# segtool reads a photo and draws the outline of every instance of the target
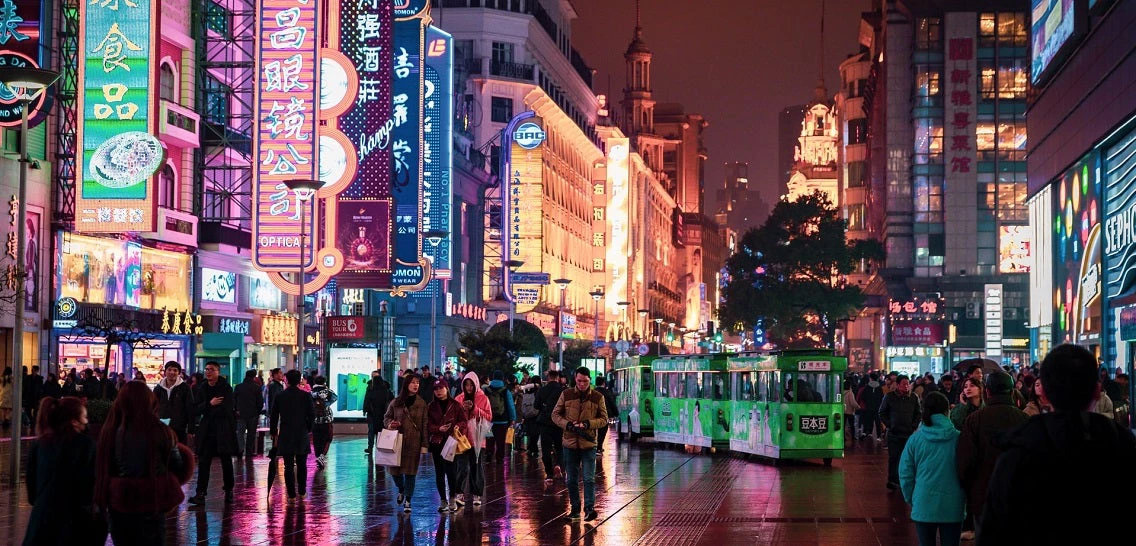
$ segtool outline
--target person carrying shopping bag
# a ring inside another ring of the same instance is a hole
[[[457,431],[464,435],[469,436],[466,427],[467,417],[462,405],[449,396],[449,384],[443,377],[434,382],[434,400],[428,405],[427,418],[427,425],[429,448],[435,468],[436,483],[440,498],[439,512],[455,512],[457,508],[456,499],[459,489],[456,478],[456,456],[446,457],[443,448],[449,438]],[[447,481],[450,489],[447,494]]]
[[[484,462],[482,456],[485,445],[485,431],[492,425],[492,413],[489,400],[480,387],[479,378],[474,372],[470,371],[462,378],[461,391],[454,400],[462,406],[467,416],[466,434],[472,446],[468,451],[457,456],[457,480],[461,493],[457,494],[456,503],[462,505],[471,501],[474,506],[481,506],[485,488],[484,473]]]
[[[934,392],[927,395],[922,416],[922,424],[907,441],[899,460],[898,472],[900,488],[905,501],[911,505],[911,518],[915,523],[920,546],[936,546],[936,536],[943,546],[957,546],[960,542],[961,531],[965,513],[966,497],[958,477],[955,461],[960,432],[956,429],[948,416],[950,403],[942,393]]]
[[[400,465],[391,468],[392,478],[399,492],[396,503],[403,506],[403,511],[409,513],[411,509],[411,498],[413,494],[422,450],[426,446],[427,404],[419,394],[421,383],[420,375],[412,374],[405,377],[399,396],[390,404],[384,417],[384,428],[400,431],[402,437]]]

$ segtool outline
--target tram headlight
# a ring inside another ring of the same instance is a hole
[[[793,414],[789,412],[786,416],[786,430],[789,431],[793,431]]]

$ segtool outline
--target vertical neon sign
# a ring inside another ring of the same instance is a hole
[[[422,222],[423,232],[450,232],[451,201],[452,136],[453,70],[452,36],[434,26],[429,26],[426,31],[425,63],[423,107],[423,125]],[[433,269],[450,269],[450,235],[442,237],[431,237],[424,240],[423,253],[432,263]],[[429,296],[437,289],[436,283],[418,294]]]
[[[316,119],[320,88],[316,72],[319,61],[319,41],[316,29],[319,2],[312,0],[261,0],[257,25],[257,82],[255,102],[258,106],[254,145],[256,159],[254,191],[253,264],[260,270],[294,270],[301,259],[301,226],[315,226],[316,211],[311,202],[304,207],[304,218],[300,217],[299,203],[295,193],[287,189],[283,181],[291,179],[310,179],[316,177],[318,132]],[[305,267],[311,267],[313,252],[305,252]]]
[[[608,157],[607,180],[611,198],[606,212],[610,228],[610,242],[608,246],[606,258],[611,279],[607,292],[611,297],[606,298],[609,313],[619,316],[621,309],[616,302],[627,300],[628,280],[629,231],[628,227],[629,208],[629,138],[610,138],[608,142]]]
[[[395,21],[394,30],[392,118],[394,122],[391,150],[394,162],[392,195],[395,207],[395,254],[397,262],[391,278],[394,286],[418,285],[422,281],[425,274],[420,263],[422,167],[423,129],[421,121],[424,89],[422,58],[424,31],[422,19],[415,18],[405,21]]]
[[[142,155],[146,164],[160,162],[160,150],[152,137],[154,129],[153,98],[155,63],[158,31],[156,5],[152,0],[134,0],[130,2],[79,2],[80,53],[77,105],[79,116],[76,141],[79,145],[80,173],[76,195],[76,230],[84,232],[111,232],[152,231],[154,221],[153,190],[147,179],[154,171],[145,172],[134,169],[138,161],[123,162],[118,160],[125,153],[136,159]],[[115,139],[113,145],[107,142],[128,133],[142,138]]]

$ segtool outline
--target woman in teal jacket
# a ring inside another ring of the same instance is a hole
[[[899,465],[900,485],[905,501],[912,506],[911,518],[915,523],[920,546],[936,546],[936,536],[943,546],[956,546],[960,543],[961,528],[965,513],[965,494],[960,484],[955,468],[955,451],[960,434],[948,417],[949,402],[943,394],[935,392],[924,398],[923,424],[910,438],[902,453]]]

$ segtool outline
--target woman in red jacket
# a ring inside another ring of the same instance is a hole
[[[433,385],[434,400],[430,402],[427,412],[427,427],[430,452],[434,463],[437,487],[440,497],[439,512],[453,512],[457,510],[456,499],[459,490],[456,478],[456,465],[454,461],[446,460],[441,453],[445,444],[456,429],[467,435],[466,426],[466,413],[461,404],[449,397],[448,384],[444,378],[440,378]],[[449,494],[447,494],[447,480],[449,484]]]
[[[455,398],[465,411],[468,418],[467,425],[469,438],[473,448],[458,456],[456,460],[457,466],[457,482],[463,494],[457,495],[456,503],[463,506],[471,495],[473,506],[481,506],[484,492],[484,469],[481,451],[485,446],[485,439],[483,431],[490,428],[492,421],[492,412],[488,398],[480,388],[479,377],[471,370],[462,378],[461,391]]]

